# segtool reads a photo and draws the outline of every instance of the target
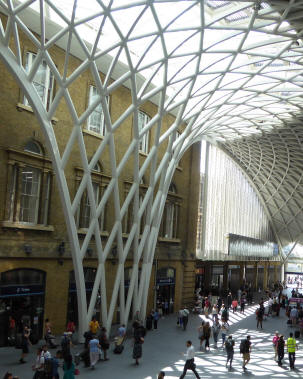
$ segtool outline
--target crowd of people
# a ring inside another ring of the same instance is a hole
[[[240,340],[235,340],[230,333],[230,316],[239,313],[245,315],[246,307],[252,300],[252,294],[245,287],[232,294],[229,290],[225,298],[218,296],[206,295],[197,290],[198,313],[203,315],[201,324],[198,328],[198,335],[200,352],[208,352],[212,341],[212,348],[217,349],[222,348],[226,353],[226,366],[229,370],[233,369],[234,354],[237,348],[242,357],[242,367],[245,372],[250,361],[251,353],[254,349],[253,342],[249,334]],[[73,357],[70,350],[73,345],[73,335],[76,329],[75,324],[70,321],[61,339],[59,348],[54,355],[50,353],[49,348],[58,348],[55,338],[52,333],[51,322],[46,318],[45,325],[45,343],[37,349],[36,357],[32,367],[34,379],[59,379],[59,367],[64,371],[63,379],[74,379],[79,372],[77,366],[82,359],[85,366],[94,370],[98,361],[109,361],[107,353],[111,344],[106,328],[101,326],[94,316],[88,326],[88,330],[84,335],[85,339],[84,350]],[[282,333],[276,332],[272,339],[272,343],[274,351],[274,358],[278,365],[282,367],[285,351],[288,355],[289,365],[291,371],[295,369],[296,352],[298,348],[298,339],[303,333],[303,308],[300,301],[294,302],[298,294],[296,290],[292,290],[292,299],[283,293],[283,288],[277,287],[273,292],[267,291],[264,297],[259,300],[255,311],[256,327],[263,329],[263,320],[268,317],[279,317],[281,310],[285,310],[288,319],[287,324],[300,330],[293,329],[286,338]],[[145,323],[141,320],[139,311],[136,312],[133,320],[131,336],[133,343],[132,357],[138,366],[143,353],[143,347],[147,330],[157,330],[159,321],[163,315],[157,308],[149,313]],[[184,378],[189,369],[199,378],[194,360],[195,349],[191,340],[186,341],[187,350],[185,354],[185,364],[180,378]],[[25,324],[22,336],[20,364],[24,363],[31,344],[30,336],[31,330]],[[121,354],[123,350],[128,328],[121,324],[117,331],[117,335],[114,341],[114,353]],[[177,314],[177,325],[186,331],[190,313],[187,308],[182,308]],[[7,372],[3,379],[18,378]],[[160,371],[158,378],[164,378],[166,372]],[[197,311],[197,305],[193,311]]]

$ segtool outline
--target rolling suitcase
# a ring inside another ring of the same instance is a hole
[[[118,345],[114,348],[113,352],[115,353],[113,354],[121,354],[123,352],[124,348],[125,347],[121,344],[119,345]]]

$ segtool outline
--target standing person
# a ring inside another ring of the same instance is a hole
[[[221,321],[224,322],[228,322],[229,316],[229,312],[227,307],[225,306],[224,305],[221,315]]]
[[[164,306],[165,314],[168,315],[169,313],[169,302],[166,300],[165,299]]]
[[[165,375],[165,372],[164,371],[160,371],[158,375],[158,379],[164,379]]]
[[[59,361],[62,357],[61,351],[58,350],[54,358],[52,358],[52,379],[59,379],[59,375],[58,371],[60,363]]]
[[[33,379],[44,379],[45,375],[44,374],[44,367],[45,359],[43,355],[43,351],[40,347],[39,349],[38,347],[37,352],[35,363],[32,367],[33,371],[35,371],[35,373]]]
[[[185,308],[183,309],[182,318],[183,329],[185,332],[188,323],[188,319],[189,311]]]
[[[237,312],[238,302],[235,298],[232,302],[232,305],[233,313],[236,313]]]
[[[188,369],[193,371],[194,375],[195,373],[196,378],[200,379],[200,377],[196,370],[196,366],[194,362],[194,357],[195,353],[194,346],[193,346],[191,341],[189,340],[186,342],[187,350],[186,354],[184,354],[186,358],[186,360],[183,371],[182,376],[181,374],[180,379],[183,379],[185,376]]]
[[[15,319],[11,316],[9,316],[9,332],[8,337],[9,345],[12,346],[15,344],[16,336],[16,324]]]
[[[122,324],[118,329],[118,338],[120,338],[124,339],[124,338],[126,335],[126,329],[125,324]]]
[[[234,354],[234,347],[235,343],[233,339],[231,334],[226,341],[225,343],[225,347],[227,355],[226,367],[227,367],[229,362],[230,366],[229,368],[231,371],[232,367],[232,363]]]
[[[217,320],[213,323],[212,328],[214,343],[214,347],[217,348],[218,337],[221,327],[221,326],[218,319],[215,319]]]
[[[228,332],[229,328],[229,324],[225,321],[224,321],[221,326],[221,331],[222,343],[222,347],[224,347],[225,343],[226,336]]]
[[[110,360],[107,357],[107,350],[109,349],[110,345],[109,340],[107,336],[107,331],[105,327],[103,327],[102,326],[101,331],[99,338],[99,343],[103,352],[104,357],[104,361]]]
[[[21,344],[22,352],[21,357],[19,361],[22,364],[27,362],[24,359],[29,352],[29,348],[30,342],[29,337],[30,339],[30,329],[27,327],[29,326],[24,326],[24,328],[21,339]]]
[[[153,314],[153,323],[154,329],[157,329],[158,323],[160,316],[158,310],[159,309],[156,309]]]
[[[243,363],[242,367],[244,371],[246,370],[246,366],[250,360],[251,346],[250,336],[248,335],[246,339],[242,340],[240,344],[240,354],[244,355],[243,356]]]
[[[278,363],[279,366],[282,366],[282,361],[284,357],[285,345],[285,341],[283,336],[282,334],[279,338],[277,345]]]
[[[63,367],[64,373],[63,379],[75,379],[75,366],[73,362],[72,356],[70,354],[64,361]]]
[[[295,326],[297,322],[298,315],[298,311],[296,307],[292,307],[290,311],[290,317],[292,324],[293,325]]]
[[[239,288],[237,292],[238,300],[239,304],[240,303],[242,292],[243,291]]]
[[[90,364],[92,369],[95,369],[95,366],[99,359],[99,350],[101,346],[100,347],[99,341],[96,336],[97,335],[93,335],[92,339],[88,342],[89,346]],[[64,357],[67,358],[68,356]]]
[[[293,333],[291,333],[290,332],[289,337],[287,340],[287,349],[289,358],[290,368],[292,370],[294,370],[295,358],[295,352],[297,348],[297,344],[295,339],[293,337]]]
[[[90,332],[94,335],[96,335],[98,331],[100,328],[99,322],[97,321],[95,316],[93,316],[92,319],[89,324],[89,328]]]
[[[273,348],[275,353],[274,358],[275,361],[277,358],[278,353],[277,349],[279,338],[279,333],[280,332],[276,331],[272,341],[273,343]]]
[[[71,340],[69,336],[68,332],[64,332],[64,333],[61,340],[61,345],[62,355],[63,359],[71,354],[70,351],[71,344]]]
[[[212,310],[212,319],[214,323],[217,319],[218,321],[218,309],[217,305],[213,305]]]
[[[139,365],[139,360],[142,356],[142,345],[144,342],[144,337],[142,332],[142,328],[141,328],[139,323],[138,322],[134,322],[133,326],[134,330],[134,340],[133,355],[133,359],[135,359],[135,364],[138,365]]]
[[[259,324],[262,330],[263,328],[263,324],[262,324],[263,322],[264,310],[265,309],[260,306],[261,307],[257,309],[256,313],[257,325],[257,329],[259,326]]]

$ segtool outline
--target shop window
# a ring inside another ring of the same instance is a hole
[[[144,128],[148,123],[150,121],[150,117],[145,113],[141,111],[139,111],[138,114],[138,128],[139,134],[141,133]],[[141,138],[139,144],[139,151],[143,152],[143,153],[147,154],[149,150],[149,131],[147,131]]]
[[[48,109],[52,100],[54,83],[54,77],[48,66],[46,61],[42,60],[39,66],[33,79],[33,84],[39,95],[45,108]],[[25,69],[28,74],[33,66],[37,55],[31,52],[26,52],[26,58]],[[24,97],[24,104],[29,105],[28,101],[26,97]]]
[[[12,222],[16,222],[33,225],[41,224],[42,225],[48,225],[48,219],[51,183],[51,162],[43,156],[42,149],[39,144],[31,140],[25,144],[24,153],[15,151],[9,150],[8,179],[8,184],[6,212],[6,220]]]
[[[159,233],[160,236],[165,238],[172,239],[178,238],[178,223],[179,209],[180,205],[179,198],[174,196],[177,192],[176,186],[172,183],[169,188],[168,195],[163,214],[162,220]]]
[[[104,113],[102,108],[101,101],[95,108],[90,115],[88,119],[87,125],[87,129],[90,131],[94,132],[102,136],[104,136],[106,132],[104,116]],[[91,85],[89,88],[89,105],[91,105],[96,99],[99,95],[96,87]],[[108,104],[108,96],[106,100]]]

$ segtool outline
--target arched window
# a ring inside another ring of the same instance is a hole
[[[42,155],[42,151],[40,145],[36,142],[32,140],[29,140],[26,144],[24,150],[24,151],[29,152],[36,154]]]

